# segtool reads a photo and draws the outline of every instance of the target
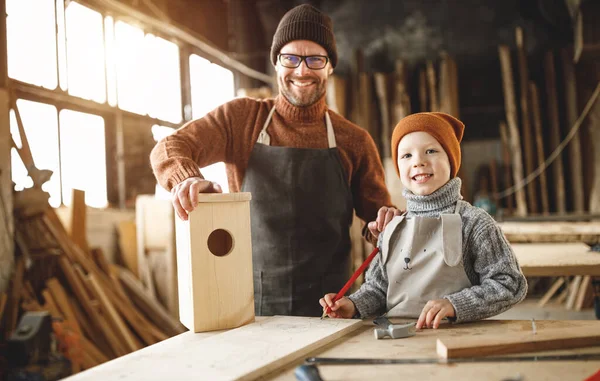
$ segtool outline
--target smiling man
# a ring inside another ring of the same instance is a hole
[[[172,135],[158,142],[151,154],[151,162],[155,175],[162,186],[171,191],[173,205],[179,217],[184,220],[197,204],[198,194],[204,192],[221,192],[220,186],[203,178],[198,168],[221,161],[225,161],[230,191],[252,192],[251,219],[255,304],[256,315],[276,315],[321,316],[322,308],[317,301],[324,292],[341,288],[347,279],[350,266],[350,243],[349,230],[354,211],[365,222],[373,223],[363,230],[366,239],[373,241],[386,224],[398,211],[393,208],[384,181],[384,171],[374,142],[367,132],[326,107],[325,97],[327,82],[338,61],[332,23],[329,17],[310,5],[305,4],[294,8],[284,15],[274,35],[270,59],[276,70],[279,94],[275,99],[259,100],[247,98],[236,99],[217,108],[202,118],[187,123]]]

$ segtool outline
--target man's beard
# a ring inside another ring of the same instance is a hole
[[[322,97],[326,89],[326,80],[321,80],[318,78],[310,77],[316,81],[313,91],[300,93],[293,90],[301,90],[301,88],[297,88],[290,82],[286,79],[300,79],[297,77],[278,77],[280,91],[293,106],[300,107],[306,107],[312,105]]]

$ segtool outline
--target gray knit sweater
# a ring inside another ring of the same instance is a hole
[[[467,277],[473,286],[449,295],[439,295],[451,302],[456,312],[456,322],[465,322],[488,318],[507,310],[525,298],[527,291],[527,283],[510,246],[494,219],[482,209],[463,202],[460,207],[459,213],[462,219],[463,245],[463,261]],[[358,291],[348,297],[354,302],[360,317],[366,317],[386,313],[386,297],[388,286],[387,274],[381,260],[381,253],[375,257],[366,274],[365,282]],[[437,217],[443,213],[454,213],[457,201],[461,198],[460,194],[461,182],[460,178],[454,178],[432,194],[425,196],[416,195],[405,189],[403,194],[407,201],[407,216]],[[378,246],[381,247],[383,232],[379,237]]]

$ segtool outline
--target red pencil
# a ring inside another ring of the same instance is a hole
[[[359,268],[355,272],[352,276],[339,292],[338,292],[333,300],[333,304],[334,303],[341,298],[342,298],[358,277],[368,266],[379,251],[379,247],[375,247],[375,248],[372,252]],[[328,305],[325,309],[323,314],[321,318],[322,319],[331,311]]]

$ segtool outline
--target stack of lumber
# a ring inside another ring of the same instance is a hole
[[[527,266],[530,276],[544,275],[554,277],[550,286],[537,304],[541,307],[551,302],[565,306],[567,309],[579,311],[584,308],[589,308],[593,306],[594,293],[592,289],[592,267],[597,265],[600,254],[590,250],[590,246],[600,245],[600,222],[503,222],[499,224],[508,241],[512,243],[514,251],[523,251],[519,260],[527,260],[519,264]]]
[[[84,250],[69,236],[52,208],[48,206],[41,214],[26,217],[17,215],[17,246],[19,251],[8,297],[0,296],[0,307],[3,300],[8,299],[5,326],[6,334],[13,331],[18,321],[18,316],[26,311],[48,311],[55,321],[54,328],[64,353],[72,362],[74,372],[91,367],[142,348],[183,332],[185,328],[165,311],[156,300],[147,295],[139,281],[127,270],[109,264],[101,250]]]
[[[48,311],[54,320],[53,327],[61,352],[71,360],[73,373],[84,370],[186,331],[181,323],[169,315],[157,301],[146,294],[140,282],[128,271],[109,264],[100,250],[89,249],[85,237],[85,206],[83,192],[75,192],[71,228],[67,231],[48,202],[49,195],[42,190],[42,185],[51,177],[52,171],[36,169],[14,98],[12,103],[22,144],[20,148],[13,143],[35,186],[14,194],[15,237],[16,249],[14,273],[7,294],[0,293],[0,321],[3,325],[5,337],[9,337],[16,327],[21,315],[28,311]]]

